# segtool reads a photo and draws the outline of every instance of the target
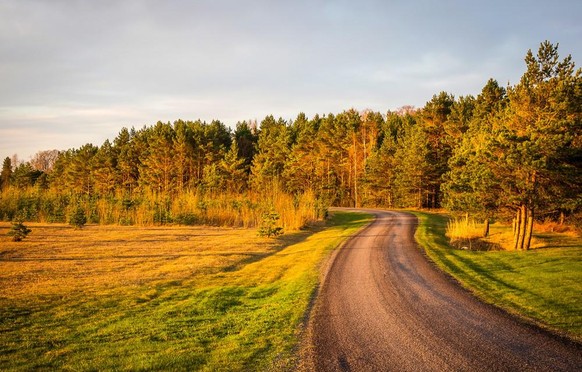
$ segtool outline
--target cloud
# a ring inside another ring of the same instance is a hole
[[[24,155],[48,148],[78,147],[88,141],[97,144],[115,135],[122,126],[137,126],[178,119],[219,119],[232,126],[239,120],[262,118],[268,114],[292,119],[300,110],[309,114],[337,112],[350,107],[369,108],[382,112],[407,104],[421,106],[434,94],[444,90],[456,95],[478,94],[488,78],[493,77],[501,83],[516,82],[524,71],[523,56],[528,48],[535,48],[545,37],[561,43],[561,51],[580,57],[582,30],[577,16],[582,9],[581,2],[538,3],[497,1],[477,4],[461,1],[352,1],[300,0],[291,2],[211,0],[192,1],[63,1],[20,0],[0,2],[0,128],[11,135],[10,139],[0,139],[0,155],[18,152]]]

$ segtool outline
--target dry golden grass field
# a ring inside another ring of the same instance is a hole
[[[255,229],[204,227],[156,227],[88,226],[78,231],[67,225],[27,223],[32,232],[23,242],[12,242],[7,235],[10,223],[0,223],[0,370],[61,369],[85,370],[89,369],[242,370],[288,366],[293,363],[293,350],[305,312],[318,280],[319,266],[323,258],[344,239],[366,223],[366,218],[357,214],[337,213],[326,225],[272,239],[259,237]]]
[[[0,275],[0,298],[14,301],[27,297],[67,296],[82,291],[86,294],[101,294],[121,291],[125,292],[169,281],[190,280],[218,272],[270,254],[280,247],[282,242],[273,239],[259,238],[255,230],[206,227],[152,227],[144,228],[132,227],[88,226],[78,231],[67,225],[41,224],[27,224],[33,231],[23,242],[12,242],[6,234],[10,225],[4,222],[0,227],[2,271]]]

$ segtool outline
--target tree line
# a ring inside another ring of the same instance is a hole
[[[568,217],[578,215],[582,206],[581,73],[570,56],[560,60],[557,46],[545,41],[535,55],[530,50],[525,57],[526,71],[516,85],[503,87],[491,78],[477,97],[467,96],[456,97],[446,92],[437,93],[421,108],[406,107],[385,113],[350,109],[337,114],[317,115],[311,118],[300,112],[292,121],[268,115],[260,123],[242,121],[232,130],[219,121],[206,122],[179,120],[136,129],[123,128],[112,142],[108,140],[100,146],[87,144],[75,150],[39,152],[31,161],[14,167],[10,158],[5,158],[0,179],[1,185],[0,217],[10,220],[19,209],[28,219],[63,220],[73,204],[83,203],[92,221],[102,223],[179,222],[188,216],[199,222],[214,222],[205,218],[209,209],[232,209],[232,213],[240,215],[245,208],[258,211],[245,225],[258,225],[259,214],[278,209],[310,211],[310,217],[297,224],[322,217],[327,206],[365,206],[395,208],[445,208],[454,212],[470,213],[488,221],[492,218],[514,218],[515,249],[528,249],[535,216],[561,215]],[[287,207],[273,202],[287,198]],[[137,212],[141,208],[142,215],[150,215],[138,221]]]

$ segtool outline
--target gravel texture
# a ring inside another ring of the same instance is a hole
[[[530,325],[524,323],[490,305],[483,304],[429,262],[415,242],[414,237],[417,220],[414,216],[403,212],[364,210],[375,215],[376,220],[342,247],[331,262],[311,313],[304,346],[301,369],[321,371],[582,371],[582,348],[580,344],[561,339]]]

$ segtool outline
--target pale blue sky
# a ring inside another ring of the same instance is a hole
[[[446,91],[458,96],[478,93],[489,78],[495,78],[503,85],[516,83],[525,70],[523,58],[528,49],[536,50],[541,41],[559,42],[561,57],[571,54],[577,63],[582,55],[582,1],[430,1],[426,0],[386,1],[246,1],[238,0],[182,1],[0,0],[0,158],[17,153],[23,161],[40,150],[77,148],[89,142],[99,146],[106,138],[113,139],[122,127],[150,125],[158,121],[219,119],[229,126],[246,119],[261,119],[270,114],[292,120],[301,110],[311,117],[316,113],[336,113],[349,108],[370,109],[384,113],[405,105],[421,107],[437,92]]]

